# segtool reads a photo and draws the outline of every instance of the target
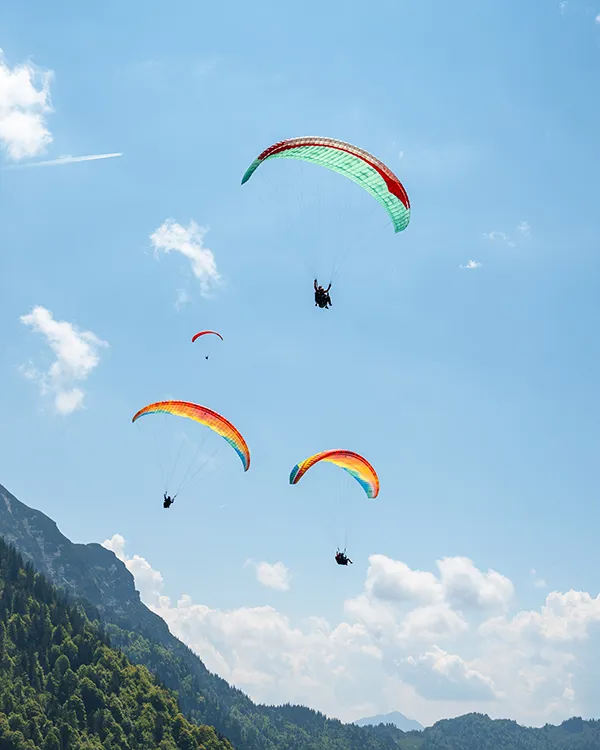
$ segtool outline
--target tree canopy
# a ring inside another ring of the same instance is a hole
[[[160,685],[145,667],[133,665],[124,654],[113,649],[101,628],[90,622],[81,608],[72,607],[60,593],[10,546],[0,539],[0,750],[180,750],[232,750],[229,742],[219,737],[213,728],[190,723],[181,713],[174,694]]]

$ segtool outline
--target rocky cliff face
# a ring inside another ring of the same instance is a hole
[[[139,628],[163,640],[169,633],[166,623],[143,605],[135,588],[133,577],[126,567],[114,554],[97,543],[75,544],[62,534],[54,521],[38,510],[30,508],[18,500],[0,484],[0,534],[9,542],[15,545],[21,554],[56,585],[64,589],[72,596],[85,598],[98,609],[101,615],[116,624],[127,624],[127,628]]]

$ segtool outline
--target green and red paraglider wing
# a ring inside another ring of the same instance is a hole
[[[411,211],[409,198],[400,180],[386,165],[371,154],[349,143],[325,137],[301,137],[277,142],[262,152],[246,171],[242,179],[242,184],[246,183],[259,166],[265,161],[272,158],[290,158],[315,163],[337,172],[352,180],[372,195],[386,210],[390,216],[396,233],[404,230],[409,224]]]

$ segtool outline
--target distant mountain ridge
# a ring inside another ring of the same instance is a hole
[[[376,726],[380,724],[394,724],[396,727],[404,732],[415,731],[422,731],[424,728],[418,721],[408,718],[398,711],[394,711],[384,715],[378,715],[360,719],[354,722],[358,726]]]

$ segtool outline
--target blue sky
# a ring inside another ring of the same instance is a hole
[[[71,4],[60,10],[38,2],[2,8],[0,22],[5,77],[25,63],[53,72],[48,85],[51,108],[39,113],[53,140],[16,161],[8,150],[24,135],[1,127],[12,105],[0,86],[0,139],[5,147],[2,166],[64,156],[123,152],[122,158],[36,169],[6,170],[0,174],[0,308],[2,420],[0,481],[23,501],[46,512],[73,541],[100,541],[122,534],[128,551],[162,574],[162,593],[173,600],[164,616],[181,638],[174,603],[181,594],[251,629],[252,608],[268,605],[294,629],[311,617],[325,617],[332,629],[348,621],[360,623],[363,638],[390,602],[377,601],[376,576],[407,576],[390,562],[433,573],[441,558],[469,558],[477,571],[496,570],[515,587],[504,613],[506,629],[517,611],[543,617],[545,596],[575,591],[594,628],[597,589],[598,307],[597,87],[600,82],[600,26],[586,3],[436,3],[322,4],[201,7],[192,2],[160,3],[105,3],[100,13]],[[483,630],[478,648],[450,639],[398,648],[397,629],[369,684],[358,662],[343,662],[353,681],[382,688],[375,698],[337,686],[319,696],[296,674],[254,680],[241,655],[229,658],[218,626],[214,641],[197,648],[209,665],[261,700],[302,700],[346,719],[397,708],[425,722],[474,709],[536,723],[591,711],[591,692],[561,662],[530,703],[500,693],[518,672],[501,675]],[[243,432],[252,452],[252,468],[244,475],[233,451],[219,450],[222,466],[164,516],[160,476],[131,417],[144,404],[165,398],[196,400],[224,414]],[[275,140],[307,134],[327,135],[356,143],[384,160],[404,182],[414,210],[409,228],[396,237],[367,195],[337,175],[291,162],[267,164],[242,188],[239,180],[254,157]],[[84,407],[62,416],[22,367],[47,370],[54,358],[44,337],[19,320],[37,306],[106,342],[83,383]],[[305,456],[334,446],[364,452],[380,474],[382,494],[370,505],[353,484],[342,485],[351,508],[348,532],[353,568],[337,570],[332,558],[336,541],[326,530],[335,504],[327,495],[332,469],[320,467],[295,488],[286,484],[291,467]],[[154,257],[150,236],[168,221],[207,228],[203,245],[212,251],[222,281],[206,299],[187,259],[175,252]],[[485,700],[444,671],[445,693],[427,688],[427,669],[436,648],[461,658],[463,679],[488,687]],[[311,292],[313,267],[325,276],[340,248],[352,250],[334,281],[332,311],[315,310]],[[248,560],[286,565],[292,586],[284,591],[261,586]],[[189,340],[200,328],[216,328],[226,337],[207,363]],[[405,600],[393,615],[393,628],[401,628],[410,614]],[[455,612],[457,604],[447,592],[432,604]],[[311,680],[336,682],[326,669],[314,666]],[[362,596],[370,600],[370,615],[347,604]],[[419,680],[397,665],[426,665]],[[177,310],[178,289],[189,299]]]

